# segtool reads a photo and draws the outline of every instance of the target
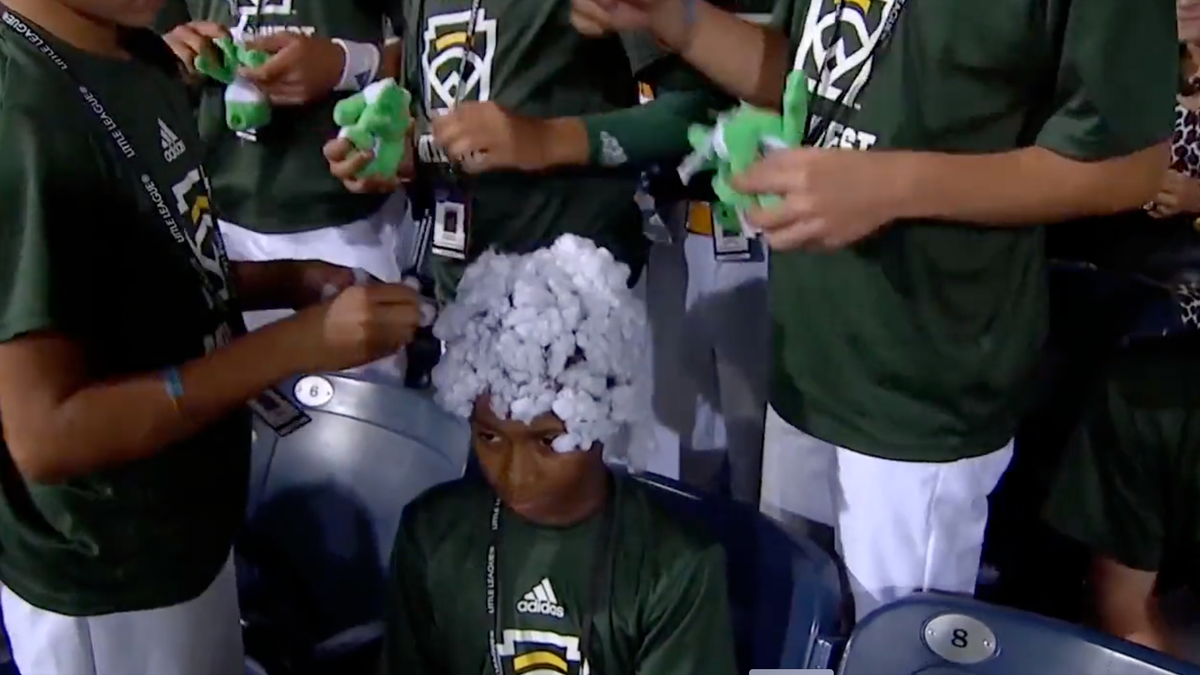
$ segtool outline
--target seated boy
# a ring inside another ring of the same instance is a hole
[[[1110,633],[1161,651],[1179,654],[1164,625],[1156,593],[1163,564],[1196,564],[1200,557],[1200,337],[1182,336],[1135,345],[1115,358],[1071,442],[1047,514],[1052,526],[1086,545],[1094,553],[1091,581],[1099,627]]]
[[[642,364],[644,311],[626,285],[629,269],[587,240],[565,234],[551,247],[523,256],[486,253],[464,273],[455,303],[446,309],[434,329],[447,350],[433,377],[441,404],[471,421],[473,448],[486,480],[466,478],[434,488],[408,506],[395,544],[385,661],[387,675],[567,674],[572,675],[730,675],[736,673],[722,550],[674,521],[636,480],[609,471],[602,459],[604,442],[647,410],[632,392]]]

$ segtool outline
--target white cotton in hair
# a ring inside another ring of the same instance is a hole
[[[468,416],[478,395],[489,394],[495,414],[527,423],[550,411],[564,421],[566,433],[553,442],[557,452],[589,448],[595,443],[609,441],[622,427],[645,415],[649,407],[636,400],[634,379],[645,374],[643,359],[647,334],[644,308],[627,285],[630,269],[591,241],[574,235],[563,235],[550,247],[523,255],[503,255],[490,250],[465,270],[454,303],[444,309],[434,327],[435,335],[445,343],[445,353],[432,374],[438,398],[444,407],[458,415]]]

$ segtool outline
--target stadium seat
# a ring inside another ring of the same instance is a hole
[[[655,489],[663,504],[683,518],[702,522],[725,549],[731,607],[740,672],[756,669],[780,669],[826,668],[834,658],[844,635],[842,628],[843,591],[838,570],[833,559],[813,542],[792,538],[754,508],[721,497],[703,496],[675,481],[651,474],[637,474],[638,478]]]
[[[1129,675],[1200,675],[1200,669],[1139,646],[1068,623],[959,596],[921,593],[881,608],[859,622],[846,645],[837,675],[1056,675],[1078,674]]]
[[[280,672],[274,665],[285,662],[291,671],[317,672],[314,665],[346,658],[382,637],[383,600],[388,559],[403,507],[426,489],[462,475],[469,448],[469,428],[423,395],[393,384],[340,374],[295,378],[280,388],[313,419],[306,425],[282,437],[256,419],[246,526],[237,548],[247,651],[270,673]]]

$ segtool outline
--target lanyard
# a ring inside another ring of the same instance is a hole
[[[844,87],[828,114],[821,117],[814,126],[812,114],[821,79],[834,68],[833,56],[841,37],[843,13],[848,0],[839,0],[834,34],[818,72],[818,80],[808,97],[809,128],[805,136],[805,145],[814,145],[820,142],[834,121],[834,117],[840,114],[847,108],[847,97],[854,84]],[[869,54],[863,63],[871,62],[871,69],[867,80],[878,70],[877,66],[887,52],[901,13],[908,0],[894,0],[892,7],[882,24]],[[866,87],[865,81],[859,91]]]
[[[221,295],[222,289],[217,288],[195,256],[190,239],[179,225],[163,196],[171,193],[161,190],[134,147],[132,138],[124,133],[115,118],[111,116],[97,95],[85,86],[68,65],[29,22],[10,10],[0,0],[0,12],[3,24],[13,33],[25,39],[68,78],[75,87],[81,102],[104,131],[110,142],[106,145],[117,162],[128,164],[139,177],[141,186],[158,215],[164,230],[199,276],[205,293],[216,310],[222,314],[229,314],[229,301]],[[215,230],[212,234],[217,251],[218,263],[225,279],[231,279],[223,243]],[[207,187],[208,182],[205,176],[201,183]]]
[[[587,597],[580,613],[582,634],[580,640],[581,665],[588,662],[590,668],[591,640],[594,622],[593,612],[606,600],[606,582],[611,574],[615,539],[614,496],[609,496],[603,509],[600,526],[596,531],[592,548]],[[505,675],[499,649],[498,637],[501,633],[501,613],[497,605],[501,602],[499,546],[500,540],[502,505],[498,497],[494,502],[489,523],[491,535],[486,557],[485,573],[486,581],[485,608],[490,624],[488,631],[488,645],[494,675]]]
[[[242,29],[242,34],[236,36],[239,40],[244,38],[255,37],[261,25],[263,3],[268,0],[254,0],[254,8],[253,12],[248,14],[245,27],[242,23],[241,9],[239,0],[227,0],[227,5],[229,9],[233,26],[237,27]],[[247,31],[250,35],[246,35]]]

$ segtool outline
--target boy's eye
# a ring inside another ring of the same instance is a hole
[[[541,437],[541,443],[544,448],[549,449],[553,449],[554,441],[559,437],[556,435],[549,435]]]
[[[478,441],[485,444],[492,444],[499,441],[499,437],[497,434],[487,431],[478,431],[475,435]]]

